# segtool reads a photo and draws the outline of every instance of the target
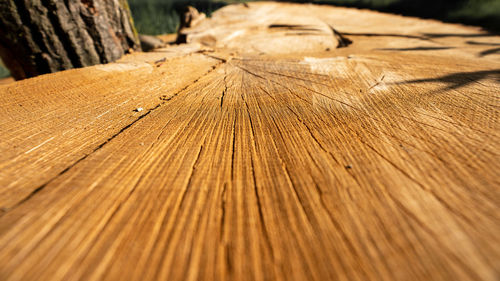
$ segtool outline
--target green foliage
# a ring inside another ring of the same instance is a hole
[[[176,32],[180,20],[177,11],[183,7],[189,5],[196,7],[200,11],[206,13],[209,17],[212,12],[229,3],[242,2],[247,2],[240,0],[229,0],[225,1],[213,0],[128,0],[136,27],[139,33],[153,35],[171,33]]]
[[[1,60],[0,62],[0,78],[10,77],[8,76],[10,76],[10,72],[1,64]]]
[[[146,34],[150,34],[154,35],[157,34],[172,33],[176,31],[179,20],[179,15],[175,12],[174,5],[175,0],[129,0],[129,4],[134,20],[135,26],[139,33]]]
[[[453,11],[450,11],[447,16],[451,20],[457,22],[463,22],[463,23],[479,25],[497,32],[500,32],[500,0],[469,0],[464,3],[461,8]]]

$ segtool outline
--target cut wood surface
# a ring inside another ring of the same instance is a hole
[[[55,73],[0,86],[0,280],[498,280],[500,273],[500,121],[500,37],[469,27],[353,9],[277,3],[252,3],[228,6],[180,31],[188,43],[161,48],[149,53],[134,52],[115,63]]]

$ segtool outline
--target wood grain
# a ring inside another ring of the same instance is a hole
[[[475,28],[359,10],[321,6],[266,3],[227,6],[192,28],[183,29],[188,43],[145,53],[131,54],[117,63],[62,72],[0,86],[0,206],[0,280],[498,280],[500,273],[499,157],[500,55],[490,51],[500,38]],[[339,49],[337,32],[353,43]]]

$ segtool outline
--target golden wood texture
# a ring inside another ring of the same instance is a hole
[[[183,30],[189,43],[127,56],[117,63],[61,72],[0,86],[0,280],[498,280],[500,272],[499,154],[500,56],[496,50],[500,38],[475,28],[359,10],[321,6],[266,3],[227,6],[194,26]],[[339,49],[339,32],[353,43]]]

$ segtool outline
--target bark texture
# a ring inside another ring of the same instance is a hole
[[[15,79],[22,79],[42,74],[114,61],[130,50],[140,48],[138,39],[126,0],[0,0],[0,56],[10,70]]]

